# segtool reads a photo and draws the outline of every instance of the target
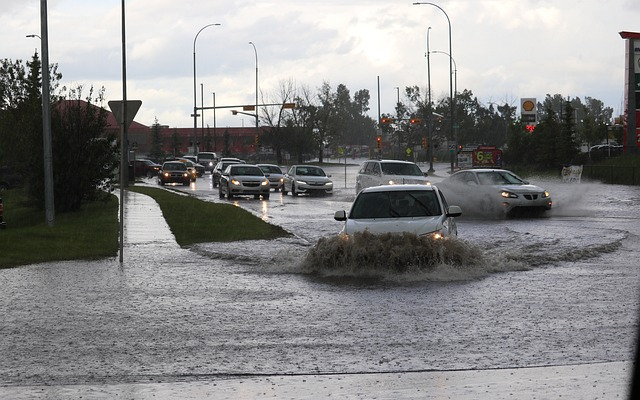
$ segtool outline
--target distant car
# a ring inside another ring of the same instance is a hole
[[[253,195],[257,200],[261,195],[264,200],[269,199],[270,190],[269,181],[259,167],[255,165],[243,164],[237,163],[228,166],[221,175],[219,185],[219,197],[222,199],[226,196],[230,199],[237,195]]]
[[[206,172],[212,172],[214,168],[218,161],[218,157],[217,153],[213,152],[198,152],[196,162],[204,166]]]
[[[282,188],[282,182],[284,174],[282,170],[279,166],[272,164],[257,164],[258,167],[264,172],[265,176],[269,179],[270,187],[277,191]]]
[[[7,166],[0,166],[0,191],[6,190],[21,186],[23,183],[23,179],[21,175],[14,171],[11,167]]]
[[[458,171],[437,185],[450,199],[454,199],[465,208],[482,215],[510,216],[520,211],[544,211],[552,209],[552,200],[549,192],[539,186],[533,185],[510,171],[502,169],[470,169]]]
[[[427,174],[421,170],[417,164],[408,161],[392,160],[370,160],[363,162],[356,176],[356,194],[365,188],[382,185],[405,184],[431,184],[427,178]]]
[[[442,193],[436,186],[414,185],[389,185],[377,186],[364,189],[357,195],[348,214],[344,210],[335,212],[334,219],[345,222],[342,233],[350,235],[357,232],[369,231],[374,234],[412,232],[419,236],[429,235],[436,239],[452,236],[457,236],[457,226],[454,218],[462,214],[460,207],[455,205],[449,206]]]
[[[158,174],[158,184],[163,185],[170,183],[181,183],[186,186],[190,185],[192,179],[190,174],[185,163],[178,161],[167,161],[169,162],[164,162]]]
[[[293,165],[283,177],[282,193],[285,195],[290,191],[293,197],[303,193],[314,194],[333,194],[333,183],[326,174],[324,170],[318,166],[308,165]]]
[[[187,156],[180,158],[177,160],[183,162],[188,165],[187,166],[187,167],[193,176],[193,180],[196,180],[197,177],[202,177],[205,173],[205,167],[200,164],[196,163],[191,157],[187,158]]]
[[[146,177],[150,178],[158,175],[158,171],[161,169],[161,165],[156,163],[151,160],[147,159],[135,159],[134,166],[134,177]]]
[[[237,159],[233,159],[229,160],[221,159],[215,167],[212,173],[212,181],[213,189],[219,185],[221,175],[228,166],[232,164],[236,164],[243,163]]]

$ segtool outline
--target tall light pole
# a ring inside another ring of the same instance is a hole
[[[454,95],[451,102],[455,104],[455,100],[457,95],[457,63],[456,63],[454,58],[448,53],[441,51],[435,51],[435,50],[431,53],[438,54],[443,54],[449,57],[450,58],[450,62],[453,61],[454,67]],[[454,132],[454,136],[456,143],[456,148],[454,151],[455,154],[457,152],[458,140],[457,129],[457,125],[453,125]],[[457,165],[457,156],[456,158],[456,167]],[[455,109],[454,112],[455,114]]]
[[[450,60],[449,64],[450,68],[450,109],[451,129],[452,135],[454,132],[454,128],[455,124],[454,117],[454,108],[455,108],[453,92],[453,58],[450,56]],[[416,2],[412,5],[428,5],[433,6],[437,8],[443,12],[446,18],[448,23],[449,45],[449,55],[453,55],[452,54],[452,46],[451,23],[448,14],[441,7],[436,4],[428,2]],[[455,171],[454,170],[454,154],[457,147],[457,137],[454,137],[454,151],[451,152],[451,172]]]
[[[258,107],[258,92],[259,88],[258,83],[258,56],[256,47],[254,43],[250,41],[249,44],[253,47],[255,56],[255,124],[256,134],[255,132],[256,138],[255,144],[256,150],[256,155],[258,155],[259,126]]]
[[[45,215],[48,226],[53,226],[55,222],[54,187],[53,182],[52,150],[51,127],[50,102],[49,56],[48,45],[48,27],[47,4],[47,0],[41,0],[40,4],[41,8],[41,35],[28,35],[28,37],[38,37],[41,42],[41,52],[42,60],[41,64],[42,80],[42,110],[43,132],[44,162],[45,205]]]
[[[193,97],[194,101],[193,114],[194,121],[193,138],[193,154],[196,155],[197,153],[196,145],[197,125],[197,119],[199,115],[197,112],[197,94],[196,71],[196,42],[199,35],[205,28],[212,26],[220,26],[220,23],[213,23],[203,26],[197,33],[194,38],[193,47]]]
[[[428,26],[426,37],[426,53],[427,63],[428,103],[428,113],[429,111],[428,120],[428,155],[430,166],[428,172],[431,173],[435,172],[433,165],[433,139],[432,135],[433,129],[433,123],[432,102],[431,93],[430,70],[430,48],[429,33],[432,28]]]

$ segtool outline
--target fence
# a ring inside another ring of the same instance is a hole
[[[640,185],[640,167],[608,166],[583,165],[582,180],[596,180],[603,183],[627,185]]]

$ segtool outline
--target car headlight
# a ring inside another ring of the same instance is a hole
[[[326,185],[331,186],[333,185],[333,183],[331,180],[330,182],[326,182]]]
[[[542,198],[546,198],[550,197],[550,195],[548,191],[544,191],[542,195]]]
[[[232,185],[237,186],[241,185],[240,184],[240,182],[238,180],[234,179],[233,179],[230,181]]]
[[[437,240],[444,239],[445,237],[442,230],[440,229],[429,233],[420,235],[422,237],[429,237],[435,240]]]
[[[169,175],[169,173],[167,172],[165,172],[163,173],[164,177],[168,177]]]
[[[396,184],[394,180],[390,180],[386,183],[389,185],[394,185]]]
[[[297,183],[300,184],[307,185],[308,183],[306,181],[298,180]]]
[[[507,191],[503,191],[500,193],[503,198],[517,198],[518,196],[517,194]]]
[[[188,173],[183,173],[183,177],[188,177]]]
[[[261,186],[268,186],[270,184],[269,180],[265,179],[265,180],[261,182]]]

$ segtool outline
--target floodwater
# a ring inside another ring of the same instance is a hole
[[[271,241],[201,244],[185,250],[177,247],[156,208],[141,196],[128,195],[126,201],[139,215],[126,216],[125,260],[122,266],[116,259],[34,265],[0,271],[0,398],[247,398],[266,397],[289,398],[474,398],[624,398],[627,392],[638,328],[640,201],[640,188],[592,183],[573,184],[529,179],[551,192],[555,208],[541,217],[503,220],[460,217],[458,221],[459,238],[448,245],[459,257],[447,258],[426,269],[387,269],[384,273],[354,274],[353,266],[334,266],[329,270],[307,256],[313,251],[331,252],[331,246],[322,248],[342,227],[332,216],[338,209],[348,209],[355,195],[355,166],[326,168],[336,183],[333,196],[313,197],[272,194],[269,201],[239,198],[232,202],[293,233],[292,237]],[[221,202],[207,175],[185,191],[209,201]],[[447,174],[438,168],[432,180],[435,184]]]

